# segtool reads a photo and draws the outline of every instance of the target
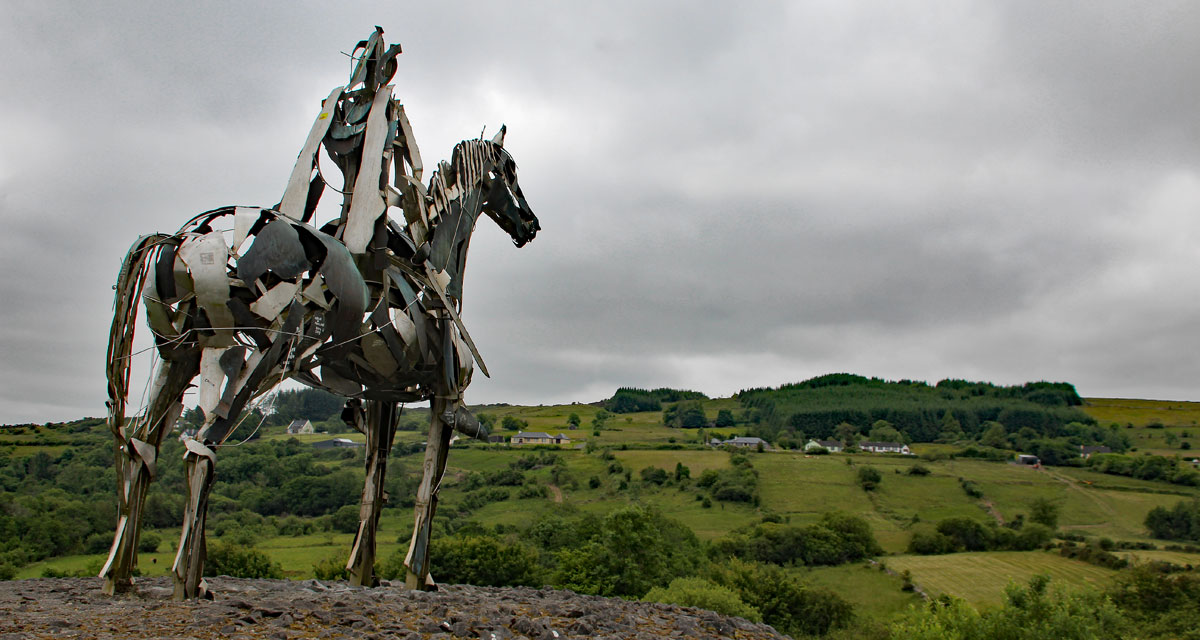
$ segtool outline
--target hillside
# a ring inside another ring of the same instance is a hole
[[[596,405],[476,407],[498,434],[510,436],[521,430],[567,434],[572,445],[555,448],[463,443],[452,448],[435,530],[438,540],[495,539],[533,550],[534,563],[562,575],[561,559],[593,549],[594,531],[608,515],[637,504],[687,528],[707,556],[719,561],[722,549],[749,559],[772,532],[820,532],[832,511],[860,518],[884,553],[876,557],[887,571],[856,561],[832,567],[793,559],[782,563],[789,576],[812,589],[827,589],[851,603],[860,621],[900,619],[919,598],[902,589],[908,579],[926,593],[955,595],[983,607],[999,606],[1008,582],[1047,572],[1056,583],[1103,589],[1124,573],[1057,549],[1015,550],[1011,547],[933,555],[908,552],[914,535],[962,518],[1002,532],[1032,518],[1039,502],[1054,506],[1058,544],[1102,545],[1122,558],[1166,561],[1180,567],[1200,565],[1196,549],[1154,538],[1145,523],[1148,512],[1200,497],[1177,456],[1196,435],[1195,404],[1086,398],[1075,407],[1099,433],[1120,432],[1130,444],[1118,460],[1164,460],[1171,476],[1118,475],[1114,465],[1090,466],[1076,455],[1062,464],[1037,468],[1010,463],[1019,434],[1006,434],[998,448],[979,443],[986,430],[931,442],[912,442],[913,456],[862,453],[815,455],[775,446],[733,452],[704,443],[761,432],[754,405],[738,398],[708,399],[689,398],[666,403],[665,411],[686,403],[700,407],[708,426],[732,417],[731,426],[688,429],[663,426],[664,411],[615,413]],[[291,579],[307,579],[336,564],[351,542],[345,516],[354,517],[362,473],[361,450],[315,451],[311,445],[329,435],[289,436],[270,426],[246,444],[221,450],[208,530],[216,544],[252,546]],[[95,419],[60,425],[0,427],[1,527],[7,532],[0,560],[17,577],[95,573],[111,534],[111,446],[105,427]],[[389,466],[392,503],[382,517],[379,556],[382,568],[404,553],[411,525],[411,496],[422,452],[420,424],[415,419],[398,436]],[[183,485],[175,442],[164,444],[159,480],[151,488],[153,548],[138,560],[144,576],[165,576],[171,561]],[[863,472],[867,467],[878,474],[870,490],[864,490]],[[1058,434],[1066,446],[1080,434]],[[877,425],[861,425],[860,438]],[[361,442],[360,433],[338,434]]]

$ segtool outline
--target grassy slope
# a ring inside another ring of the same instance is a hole
[[[897,571],[909,570],[915,583],[934,596],[946,593],[961,597],[975,605],[997,605],[1002,602],[1004,587],[1011,582],[1025,584],[1033,575],[1049,574],[1054,584],[1075,584],[1102,585],[1115,573],[1111,570],[1064,558],[1054,553],[1039,551],[1025,552],[994,552],[964,553],[935,556],[899,556],[886,559],[887,567]]]
[[[1083,410],[1102,424],[1114,423],[1129,428],[1134,445],[1138,451],[1164,455],[1178,455],[1182,457],[1200,457],[1200,402],[1165,401],[1129,399],[1085,398]],[[1179,439],[1171,445],[1167,443],[1168,434],[1172,434]],[[1183,442],[1190,442],[1191,449],[1180,449]],[[1162,428],[1148,428],[1149,424],[1162,425]]]
[[[726,452],[704,449],[665,450],[619,449],[620,445],[655,445],[698,442],[699,432],[664,428],[658,412],[614,416],[597,439],[592,434],[592,420],[599,408],[579,404],[543,407],[488,407],[480,410],[499,416],[513,415],[529,422],[528,430],[567,433],[578,445],[595,438],[597,445],[613,447],[614,458],[632,473],[633,482],[624,492],[616,488],[623,476],[607,474],[607,461],[574,448],[560,450],[574,482],[560,482],[565,508],[600,513],[633,500],[650,503],[693,528],[701,538],[710,539],[757,520],[765,509],[787,516],[794,525],[813,521],[826,511],[838,509],[867,518],[888,554],[903,553],[914,521],[932,522],[956,515],[987,519],[994,513],[1007,521],[1026,511],[1033,497],[1046,497],[1062,505],[1060,524],[1064,529],[1121,540],[1148,540],[1141,523],[1150,507],[1172,505],[1183,496],[1200,496],[1200,490],[1093,473],[1082,469],[1037,470],[1014,465],[971,460],[921,461],[913,457],[886,457],[867,454],[810,456],[795,452],[750,453],[760,477],[761,506],[715,503],[705,510],[694,487],[642,488],[637,472],[649,465],[673,471],[677,462],[688,467],[694,479],[705,470],[727,467],[730,459]],[[1103,570],[1047,553],[1024,554],[961,554],[931,558],[892,556],[886,562],[895,569],[910,568],[920,584],[992,603],[1010,579],[1025,580],[1027,573],[1043,563],[1062,582],[1094,582],[1106,574]],[[1134,424],[1131,433],[1142,449],[1157,447],[1166,431],[1194,430],[1200,446],[1200,428],[1190,426],[1200,415],[1200,403],[1164,403],[1089,399],[1085,409],[1100,420]],[[293,538],[275,537],[258,543],[292,577],[310,577],[312,564],[349,547],[350,534],[323,534]],[[468,473],[500,470],[529,451],[504,447],[467,447],[452,450],[441,502],[452,508],[465,495],[457,485]],[[834,587],[844,583],[849,593],[890,593],[878,606],[898,610],[909,595],[899,593],[897,579],[853,566],[801,572],[811,580]],[[485,524],[523,525],[560,506],[549,499],[512,499],[478,508],[471,517]],[[381,523],[379,558],[405,547],[412,516],[407,509],[387,509]],[[25,567],[19,577],[39,576],[45,567],[74,572],[103,560],[98,556],[73,556]],[[163,552],[144,555],[140,565],[145,573],[162,575],[169,570],[176,533],[164,532]],[[867,463],[881,470],[884,478],[875,492],[865,493],[855,482],[856,467]],[[974,481],[984,493],[983,501],[968,497],[959,485],[959,477]],[[705,403],[710,419],[721,408],[737,409],[734,400],[722,399]],[[958,584],[951,578],[960,565],[972,565],[980,572]],[[420,470],[420,453],[397,460],[411,474]],[[903,472],[917,462],[931,470],[929,476],[909,476]],[[582,418],[583,428],[569,432],[566,419],[573,412]],[[949,445],[917,445],[918,454],[944,449]],[[419,432],[399,432],[398,440],[421,441]],[[542,469],[527,474],[549,483],[549,470]],[[744,426],[717,430],[726,436],[743,433]],[[1144,427],[1155,419],[1169,426],[1165,430]],[[602,480],[599,489],[587,488],[592,475]],[[300,440],[321,440],[329,436],[318,434]],[[339,435],[361,441],[359,433]],[[873,603],[881,595],[864,596]],[[871,585],[882,580],[892,586]]]

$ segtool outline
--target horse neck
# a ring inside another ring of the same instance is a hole
[[[462,278],[470,237],[482,209],[484,177],[496,160],[492,146],[479,139],[459,143],[455,148],[450,163],[443,162],[431,176],[427,192],[431,200],[427,212],[432,240],[431,260],[435,268],[445,269],[452,279],[448,292],[458,299],[461,295]]]

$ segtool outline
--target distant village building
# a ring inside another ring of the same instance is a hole
[[[1018,454],[1016,457],[1016,462],[1023,465],[1038,466],[1040,465],[1040,460],[1036,455],[1022,454]]]
[[[286,429],[286,433],[290,435],[303,434],[310,434],[314,433],[314,428],[311,422],[306,419],[296,419],[291,422]]]
[[[821,440],[811,439],[805,444],[804,449],[805,451],[809,451],[821,448],[828,450],[830,452],[841,452],[844,448],[844,443],[838,440]]]
[[[724,441],[722,445],[729,445],[740,448],[757,448],[761,445],[764,450],[770,450],[770,445],[764,440],[757,437],[737,437]]]
[[[912,455],[908,446],[902,443],[892,442],[884,442],[862,441],[858,445],[861,450],[876,453],[893,453],[905,455]]]
[[[539,444],[550,445],[569,445],[571,442],[569,438],[561,433],[556,436],[552,436],[543,432],[519,432],[510,441],[512,445],[535,445]]]
[[[1081,457],[1086,459],[1095,454],[1103,454],[1112,453],[1112,451],[1109,447],[1100,445],[1080,445]]]
[[[364,447],[363,443],[356,442],[345,438],[334,438],[332,439],[313,443],[313,447],[316,449],[351,448]]]

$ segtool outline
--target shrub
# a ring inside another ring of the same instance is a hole
[[[264,553],[248,546],[224,543],[217,541],[208,545],[204,574],[208,576],[226,575],[243,578],[283,578],[282,569],[278,563],[271,562],[269,557]]]
[[[162,541],[162,536],[153,531],[143,531],[140,537],[138,545],[138,551],[146,553],[152,553],[157,551]]]
[[[349,549],[344,550],[327,557],[312,565],[315,578],[321,580],[349,580],[350,572],[346,569],[349,559]]]
[[[847,626],[854,615],[851,604],[828,589],[807,587],[777,566],[743,562],[734,558],[729,563],[714,567],[709,576],[713,582],[736,592],[744,602],[761,613],[763,621],[783,632],[793,635],[823,635],[834,629]]]
[[[1174,540],[1200,540],[1200,498],[1189,501],[1181,501],[1172,508],[1156,507],[1149,512],[1145,519],[1145,524],[1155,538]]]
[[[724,615],[741,617],[754,622],[762,622],[762,615],[758,610],[748,605],[733,590],[699,577],[681,577],[674,580],[666,587],[653,587],[641,600],[655,602],[707,609]]]
[[[86,538],[84,546],[86,553],[93,554],[107,553],[111,548],[114,537],[112,533],[93,533]]]
[[[919,464],[915,464],[908,469],[906,473],[912,476],[928,476],[931,472],[928,468],[924,466]]]
[[[441,582],[449,584],[471,584],[479,586],[531,586],[540,584],[538,557],[537,552],[519,542],[481,535],[457,535],[435,540],[431,543],[429,562]],[[396,551],[401,566],[406,549]]]
[[[955,517],[941,521],[937,526],[937,531],[951,540],[954,544],[956,550],[978,551],[989,550],[992,546],[993,535],[990,530],[982,524],[968,517]]]
[[[1027,588],[1011,584],[1005,591],[1004,607],[979,612],[962,600],[950,597],[932,600],[925,610],[891,625],[891,637],[920,640],[1007,638],[1012,639],[1052,638],[1062,640],[1126,637],[1130,629],[1122,614],[1112,602],[1096,591],[1075,592],[1051,591],[1047,589],[1048,575],[1033,576]]]
[[[882,477],[878,470],[870,466],[862,466],[858,468],[857,475],[858,481],[864,490],[869,491],[873,491],[881,481]]]
[[[341,507],[333,514],[331,523],[335,531],[343,533],[356,533],[359,526],[360,507],[351,505],[346,505]]]
[[[638,597],[656,586],[667,585],[673,578],[694,574],[697,566],[704,562],[700,544],[691,530],[679,522],[666,518],[657,511],[638,505],[632,505],[609,512],[599,523],[598,527],[577,535],[573,547],[562,548],[553,556],[557,565],[552,576],[553,585],[580,592],[597,595]]]
[[[930,555],[952,553],[955,549],[955,542],[949,537],[936,530],[919,529],[913,532],[908,547],[908,551],[914,553],[925,555]]]
[[[518,499],[535,498],[544,498],[548,496],[548,489],[545,485],[537,484],[528,484],[523,486],[518,490],[517,495]],[[507,492],[504,493],[507,497]]]
[[[1057,526],[1059,511],[1059,506],[1048,499],[1043,497],[1036,497],[1030,504],[1030,511],[1029,520],[1034,523],[1042,524],[1051,529],[1055,529]]]
[[[640,474],[643,482],[650,484],[661,485],[665,483],[669,476],[666,470],[652,466],[641,469]]]

